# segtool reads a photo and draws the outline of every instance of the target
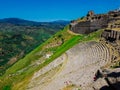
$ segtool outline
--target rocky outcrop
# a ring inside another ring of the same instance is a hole
[[[118,69],[110,69],[99,71],[99,73],[97,72],[95,76],[96,78],[96,80],[94,82],[92,88],[93,86],[94,90],[120,90],[120,68],[116,68]]]

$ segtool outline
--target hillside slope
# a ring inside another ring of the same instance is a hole
[[[57,33],[47,41],[41,45],[33,51],[27,55],[26,56],[26,57],[17,62],[17,63],[8,69],[4,75],[4,76],[1,77],[1,83],[0,88],[2,89],[3,87],[3,90],[7,88],[15,90],[23,90],[25,89],[27,84],[28,84],[30,79],[31,79],[33,74],[37,71],[44,67],[50,63],[55,59],[65,52],[65,51],[69,49],[80,42],[88,41],[93,40],[97,40],[98,42],[102,30],[98,31],[88,35],[75,35],[68,32],[69,28],[68,26],[63,30],[61,30],[61,31]]]
[[[65,25],[60,23],[41,23],[35,22],[19,19],[13,18],[10,18],[6,19],[0,20],[0,75],[2,75],[5,71],[8,68],[20,59],[22,58],[31,51],[44,42],[54,34],[60,30],[64,28]]]

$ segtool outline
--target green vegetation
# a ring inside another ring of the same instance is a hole
[[[2,89],[5,90],[11,90],[11,86],[6,86]]]
[[[0,83],[1,81],[0,88],[1,90],[7,86],[11,86],[12,90],[24,90],[29,82],[29,81],[34,73],[35,72],[39,70],[50,63],[51,62],[62,54],[69,49],[77,44],[81,42],[85,42],[93,40],[98,41],[101,34],[102,30],[100,30],[96,32],[94,32],[88,35],[73,35],[68,32],[69,26],[66,26],[65,28],[54,35],[44,43],[28,54],[22,59],[20,60],[7,70],[6,72],[1,78]],[[45,57],[47,53],[52,53],[50,57],[48,58]],[[39,62],[41,63],[37,64],[35,64]]]
[[[75,89],[76,90],[80,90],[80,87],[74,84],[70,84],[72,85],[69,85],[63,88],[62,90],[71,90]]]
[[[2,75],[5,71],[5,70],[11,66],[20,59],[24,57],[25,57],[26,53],[27,54],[36,48],[36,47],[44,42],[54,34],[61,29],[63,29],[64,25],[59,24],[55,24],[54,22],[54,24],[46,23],[45,25],[41,25],[43,23],[40,23],[40,25],[35,25],[37,26],[33,25],[32,25],[26,22],[26,25],[24,22],[24,20],[22,25],[22,23],[18,25],[17,24],[13,24],[5,22],[6,23],[0,23],[0,75]],[[34,24],[33,22],[30,23]],[[17,23],[16,20],[15,22]]]

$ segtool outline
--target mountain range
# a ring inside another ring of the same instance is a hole
[[[9,23],[17,25],[21,25],[26,26],[24,25],[33,26],[37,26],[44,25],[55,24],[59,24],[64,25],[69,24],[70,21],[60,20],[49,22],[39,22],[26,20],[18,18],[3,18],[5,19],[0,19],[0,23]]]

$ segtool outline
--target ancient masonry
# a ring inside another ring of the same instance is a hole
[[[120,58],[120,31],[118,30],[108,30],[106,29],[102,32],[100,42],[104,42],[104,44],[106,44],[109,48],[110,50],[111,48],[111,52],[112,54],[111,55],[112,59],[111,57],[112,62],[113,62],[120,59],[119,56]]]
[[[92,32],[97,31],[99,29],[104,29],[104,30],[101,35],[100,42],[99,40],[99,45],[101,44],[107,47],[109,52],[107,52],[105,56],[107,56],[108,54],[109,60],[108,58],[104,58],[105,61],[108,60],[108,63],[104,66],[102,68],[103,70],[108,67],[113,67],[117,65],[118,66],[116,67],[120,67],[120,10],[113,10],[115,11],[111,11],[106,14],[99,14],[95,15],[93,11],[89,11],[86,17],[80,20],[77,20],[71,21],[70,26],[70,30],[74,32],[75,33],[84,34],[88,34]],[[116,74],[117,76],[118,77],[109,77],[109,74],[104,74],[107,76],[103,78],[107,83],[107,88],[105,89],[101,89],[106,87],[105,86],[105,84],[101,85],[100,84],[101,80],[99,79],[100,81],[96,82],[93,84],[94,90],[120,90],[120,83],[118,85],[118,82],[120,82],[120,74],[118,75],[117,74],[120,73],[119,71],[120,71],[120,68],[118,68],[118,70],[116,71],[115,70],[111,72],[114,73],[112,72],[118,72],[113,74],[115,75]],[[99,49],[97,53],[100,54],[100,50]],[[102,50],[103,48],[105,49],[105,47],[102,47]],[[84,89],[87,90],[89,89]],[[93,48],[92,50],[94,50]],[[91,90],[93,90],[92,88]],[[104,50],[105,51],[107,50]],[[100,88],[99,86],[100,85]],[[114,88],[116,89],[113,89]]]
[[[113,42],[117,40],[120,40],[120,31],[110,30],[104,30],[104,31],[101,36],[102,37],[103,37],[108,41]]]
[[[77,20],[75,20],[71,21],[70,25],[68,26],[70,26],[70,30],[75,33],[84,34],[88,34],[92,32],[97,31],[99,29],[104,29],[104,30],[101,35],[100,43],[102,43],[108,46],[111,53],[111,57],[112,57],[111,59],[113,62],[120,59],[120,10],[116,10],[112,11],[107,12],[109,13],[103,14],[94,14],[94,12],[93,11],[89,11],[87,15],[83,19]]]
[[[76,21],[78,20],[71,21],[70,26],[70,30],[76,33],[85,34],[87,34],[95,31],[99,29],[108,28],[106,27],[115,28],[120,28],[120,24],[116,24],[111,22],[113,22],[117,20],[120,20],[120,10],[113,10],[115,11],[111,11],[106,14],[94,14],[94,12],[93,11],[89,11],[87,15],[84,19],[83,21]],[[109,23],[112,23],[112,24],[109,25]]]

